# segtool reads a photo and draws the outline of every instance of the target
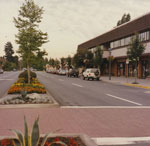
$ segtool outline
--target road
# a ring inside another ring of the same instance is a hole
[[[44,72],[38,72],[38,77],[41,82],[46,86],[48,92],[63,106],[149,106],[150,104],[150,96],[149,92],[145,92],[147,91],[146,89],[131,87],[126,86],[122,85],[109,83],[102,81],[89,81],[83,80],[79,78],[69,78],[65,76],[62,76],[51,74]]]
[[[7,92],[10,86],[17,80],[19,73],[20,72],[5,72],[2,74],[0,74],[0,98],[2,98]]]

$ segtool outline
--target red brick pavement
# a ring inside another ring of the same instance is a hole
[[[51,108],[38,108],[34,109],[30,108],[31,109],[0,109],[0,136],[3,136],[12,135],[14,134],[7,129],[18,129],[22,131],[23,131],[23,120],[24,114],[26,117],[30,127],[33,123],[34,120],[39,114],[40,118],[39,124],[40,124],[41,133],[46,133],[50,131],[54,131],[58,129],[63,129],[58,133],[84,133],[90,136],[91,137],[141,137],[150,136],[150,109],[113,109],[115,108],[109,109],[97,109],[73,109]]]

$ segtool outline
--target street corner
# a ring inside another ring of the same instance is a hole
[[[126,83],[125,83],[122,85],[128,86],[140,88],[146,89],[150,89],[150,86],[146,86],[138,84]]]

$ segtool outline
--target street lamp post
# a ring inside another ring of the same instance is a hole
[[[128,71],[129,65],[128,67],[129,63],[129,59],[126,60],[127,68],[127,82],[128,84],[128,79],[129,69]]]
[[[109,50],[109,80],[111,80],[111,57],[110,59],[111,55],[112,48],[107,49]]]

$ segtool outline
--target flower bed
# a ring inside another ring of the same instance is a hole
[[[79,137],[49,137],[46,142],[44,146],[65,146],[62,144],[57,144],[53,142],[61,141],[67,145],[68,146],[85,146],[85,145]],[[4,140],[0,140],[0,146],[14,146],[13,139],[2,139]],[[40,141],[38,146],[40,146],[41,143],[43,138],[40,138]]]
[[[12,85],[8,91],[8,94],[16,94],[21,92],[21,90],[23,90],[27,92],[28,93],[38,93],[45,94],[46,92],[45,87],[39,82],[37,78],[33,78],[31,84],[25,83],[24,82],[24,78],[18,78],[17,82]]]
[[[10,131],[14,132],[16,134],[17,138],[4,138],[1,140],[0,138],[0,146],[97,146],[92,140],[85,135],[81,135],[75,136],[63,134],[63,136],[55,134],[52,132],[47,133],[46,135],[41,137],[40,135],[40,131],[38,121],[39,123],[39,117],[35,120],[33,125],[31,135],[29,132],[28,126],[25,115],[24,118],[24,135],[21,131],[17,130],[10,129]],[[58,131],[57,129],[56,131]]]

